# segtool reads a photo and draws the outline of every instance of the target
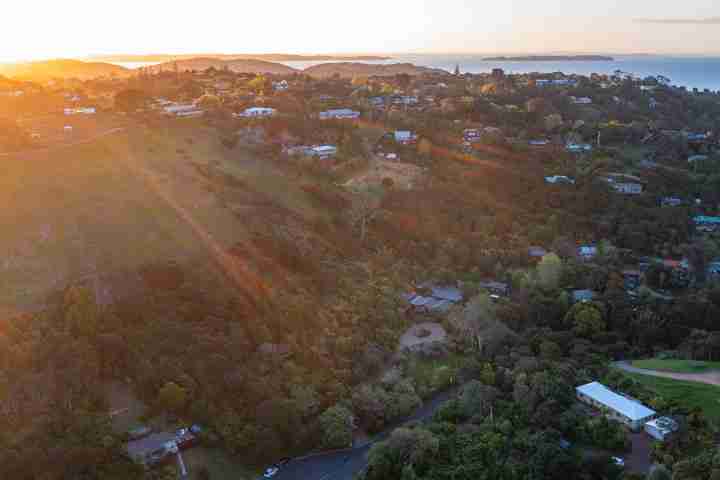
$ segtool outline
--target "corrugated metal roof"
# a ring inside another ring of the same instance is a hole
[[[590,398],[612,410],[619,413],[633,421],[641,420],[652,416],[657,413],[638,402],[625,397],[614,392],[598,382],[593,382],[588,384],[577,387],[576,391]]]

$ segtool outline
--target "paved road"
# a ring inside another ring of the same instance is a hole
[[[410,416],[387,427],[382,433],[378,435],[370,442],[347,451],[315,456],[301,460],[294,460],[284,466],[274,478],[278,480],[351,480],[367,466],[367,454],[373,443],[383,440],[388,437],[395,428],[414,421],[420,421],[429,419],[439,406],[449,399],[458,391],[459,386],[448,391],[440,393],[427,401]]]
[[[720,371],[711,371],[703,373],[685,373],[669,372],[650,370],[634,367],[628,361],[615,362],[615,366],[627,372],[642,374],[652,376],[672,379],[698,382],[718,386],[720,386]]]

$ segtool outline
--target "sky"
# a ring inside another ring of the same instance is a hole
[[[33,2],[13,1],[3,6],[0,22],[0,61],[84,56],[96,54],[147,53],[394,53],[415,52],[482,53],[538,53],[555,52],[720,54],[720,3],[716,0],[606,0],[602,2],[585,0],[364,0],[360,2],[337,0],[277,0],[262,2],[247,0],[125,0],[111,3],[94,0],[37,0]]]

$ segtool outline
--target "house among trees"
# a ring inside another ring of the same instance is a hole
[[[598,247],[593,245],[582,245],[578,247],[577,253],[579,258],[583,260],[591,260],[597,256],[598,252]]]
[[[337,154],[338,150],[336,146],[328,145],[321,145],[312,147],[306,151],[306,155],[310,156],[315,157],[321,160],[327,159],[333,157]]]
[[[394,136],[395,142],[404,145],[410,145],[416,143],[417,139],[417,135],[410,131],[399,131],[394,131]]]
[[[420,313],[446,313],[453,305],[458,304],[463,301],[463,295],[459,288],[451,286],[436,286],[425,284],[418,287],[416,291],[403,295],[403,296],[409,303],[411,308]]]
[[[628,195],[638,195],[642,194],[644,187],[642,180],[638,177],[631,175],[619,173],[609,173],[602,179],[609,184],[612,189],[621,194]]]
[[[632,431],[639,431],[645,424],[656,416],[656,412],[650,409],[638,401],[619,394],[609,389],[596,381],[588,384],[576,387],[577,398],[584,403],[605,412],[607,417],[620,422],[628,426]]]
[[[330,109],[330,110],[319,112],[319,119],[323,120],[336,119],[358,119],[361,115],[359,111],[355,111],[351,109]]]
[[[565,176],[557,175],[553,175],[555,176],[551,176],[545,177],[545,182],[551,184],[574,184],[575,180],[569,177]]]
[[[573,290],[571,294],[572,298],[572,303],[580,303],[591,302],[595,296],[595,292],[591,290]]]
[[[720,217],[714,216],[697,216],[693,218],[693,222],[695,226],[697,231],[701,232],[712,233],[717,231],[720,226]]]
[[[666,207],[676,207],[681,206],[683,202],[681,198],[677,197],[663,197],[661,200],[661,206]]]
[[[236,117],[253,118],[265,118],[274,116],[277,112],[276,109],[267,107],[252,107],[248,108],[241,113],[235,115]]]

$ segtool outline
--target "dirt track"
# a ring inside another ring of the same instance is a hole
[[[652,370],[648,370],[634,367],[627,362],[623,361],[614,363],[618,368],[631,373],[635,373],[658,377],[667,378],[678,380],[690,381],[720,386],[720,371],[712,371],[704,373],[688,373],[666,372]]]

